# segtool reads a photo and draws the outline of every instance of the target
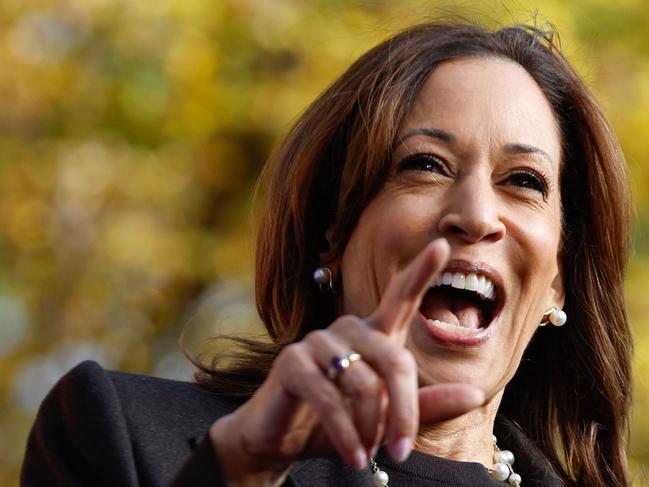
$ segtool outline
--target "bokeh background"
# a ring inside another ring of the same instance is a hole
[[[491,26],[501,23],[552,21],[560,31],[564,50],[601,100],[624,147],[633,184],[637,217],[634,238],[635,250],[628,278],[628,302],[636,338],[635,401],[630,450],[637,485],[649,485],[649,300],[645,296],[649,287],[649,66],[649,4],[643,0],[500,2],[281,0],[0,0],[0,485],[16,485],[27,433],[40,401],[59,376],[82,359],[95,359],[106,367],[188,380],[192,373],[177,344],[183,330],[190,350],[199,349],[211,333],[241,330],[256,322],[251,297],[253,231],[250,198],[253,183],[272,145],[313,98],[365,50],[407,24],[442,15],[462,14]]]

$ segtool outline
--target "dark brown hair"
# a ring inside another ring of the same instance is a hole
[[[362,211],[383,185],[397,131],[428,77],[438,64],[454,57],[493,56],[510,59],[525,68],[545,93],[561,127],[564,154],[561,181],[564,226],[562,256],[569,324],[559,330],[549,327],[536,334],[504,396],[500,411],[517,423],[538,446],[567,485],[598,487],[628,485],[625,452],[630,394],[631,337],[623,297],[623,278],[629,250],[630,203],[625,164],[621,150],[593,96],[558,50],[553,35],[529,26],[510,27],[491,32],[473,24],[429,24],[415,26],[389,39],[362,56],[308,108],[270,158],[260,181],[265,197],[256,253],[256,297],[259,314],[270,336],[270,344],[240,339],[245,346],[234,366],[200,366],[198,381],[221,392],[250,394],[260,385],[282,347],[303,337],[308,331],[328,326],[336,317],[335,296],[321,293],[311,278],[324,253],[332,263],[338,262]]]

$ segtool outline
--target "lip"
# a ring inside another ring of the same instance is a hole
[[[492,326],[485,328],[478,329],[475,333],[465,334],[460,335],[452,332],[447,331],[432,325],[422,313],[418,311],[417,315],[421,324],[431,337],[440,344],[446,346],[459,346],[465,348],[482,346],[492,336]]]
[[[486,276],[493,282],[496,295],[497,306],[493,314],[491,322],[486,328],[477,329],[475,333],[465,334],[461,335],[441,329],[430,324],[427,318],[418,310],[418,317],[423,327],[434,340],[442,345],[448,346],[471,347],[477,347],[486,343],[493,333],[497,319],[504,306],[506,295],[503,283],[503,279],[499,272],[488,264],[484,262],[476,261],[470,261],[459,259],[453,259],[448,262],[445,268],[442,272],[461,272],[466,274],[473,273]]]

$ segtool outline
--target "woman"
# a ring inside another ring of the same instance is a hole
[[[628,253],[629,199],[622,153],[593,97],[544,32],[528,27],[506,28],[493,33],[471,25],[425,24],[407,30],[366,53],[309,108],[271,158],[264,176],[267,198],[257,249],[256,285],[258,310],[273,342],[269,345],[246,341],[247,351],[234,367],[202,367],[200,382],[219,395],[193,385],[107,372],[95,364],[82,364],[62,379],[44,403],[31,436],[23,470],[23,484],[200,485],[372,485],[406,485],[548,485],[627,486],[625,442],[630,395],[630,337],[623,299],[623,275]]]

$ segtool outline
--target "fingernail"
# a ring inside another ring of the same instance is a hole
[[[433,241],[436,242],[443,242],[448,244],[448,240],[444,237],[438,237],[438,238]]]
[[[450,247],[450,246],[447,239],[443,237],[441,237],[433,241],[433,244],[437,245],[441,245],[445,247]]]
[[[390,447],[390,453],[393,458],[398,462],[402,462],[406,460],[410,453],[412,449],[412,440],[407,437],[402,437]]]
[[[353,461],[353,466],[357,469],[362,469],[366,467],[368,462],[366,453],[363,448],[359,448],[354,454]]]
[[[469,395],[469,400],[474,403],[476,407],[484,405],[486,401],[486,397],[484,392],[480,389],[476,388],[474,388],[470,396]]]

